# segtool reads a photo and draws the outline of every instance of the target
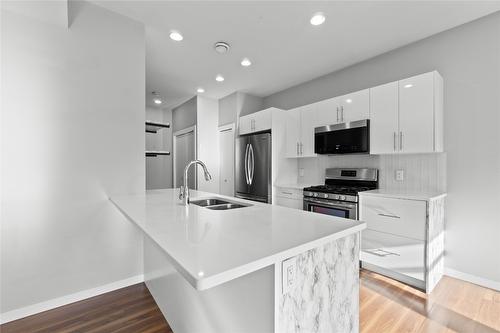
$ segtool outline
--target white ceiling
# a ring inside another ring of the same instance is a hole
[[[367,59],[494,12],[500,10],[500,1],[263,1],[126,1],[93,0],[99,5],[144,23],[146,27],[146,80],[147,104],[152,105],[151,90],[159,91],[165,103],[161,106],[173,106],[196,94],[196,88],[202,86],[205,90],[204,95],[218,99],[236,91],[242,91],[261,96],[265,96]],[[309,25],[309,18],[318,10],[326,14],[326,22],[320,26]],[[214,51],[213,44],[218,41],[227,41],[231,46],[230,52],[222,55]],[[169,39],[170,30],[179,30],[185,38],[178,43]],[[249,57],[254,65],[244,69],[240,64],[242,57]],[[215,76],[219,73],[226,77],[223,83],[215,82]]]

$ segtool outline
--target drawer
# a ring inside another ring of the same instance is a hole
[[[427,205],[425,201],[409,200],[379,197],[365,196],[361,196],[360,203],[360,220],[367,222],[367,228],[400,236],[414,238],[420,240],[426,240]]]
[[[276,187],[276,196],[278,197],[294,199],[303,201],[303,190],[301,189],[290,188],[280,187]]]
[[[368,229],[362,231],[361,253],[360,255],[361,261],[384,268],[391,271],[408,276],[421,281],[425,281],[425,242],[404,237],[396,236]]]
[[[292,208],[302,210],[303,208],[303,201],[301,200],[288,198],[282,197],[276,197],[275,204],[276,205],[284,207]]]

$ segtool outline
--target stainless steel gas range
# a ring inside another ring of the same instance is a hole
[[[304,202],[304,210],[335,216],[351,219],[358,219],[358,192],[363,191],[370,190],[378,188],[378,170],[370,168],[330,168],[326,170],[325,185],[307,187],[303,189]]]

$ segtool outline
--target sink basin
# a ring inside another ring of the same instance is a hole
[[[217,205],[209,206],[205,207],[208,209],[215,210],[226,210],[239,208],[248,207],[245,205],[233,203],[228,203],[227,204],[223,204]]]
[[[226,210],[247,207],[251,205],[242,204],[240,203],[227,201],[219,198],[207,198],[205,199],[195,200],[190,202],[190,204],[192,204],[207,208],[207,209],[216,210]]]
[[[189,202],[192,204],[204,207],[216,205],[227,204],[230,202],[216,198],[209,198],[207,199],[197,200]]]

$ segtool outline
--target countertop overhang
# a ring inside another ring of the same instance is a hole
[[[137,195],[114,196],[110,199],[121,212],[155,242],[182,276],[197,290],[204,290],[253,272],[331,241],[360,231],[366,228],[366,224],[362,222],[294,209],[266,204],[198,191],[190,190],[191,200],[212,197],[218,197],[252,206],[224,211],[212,210],[191,204],[185,207],[178,198],[178,188],[165,190],[150,190]]]

